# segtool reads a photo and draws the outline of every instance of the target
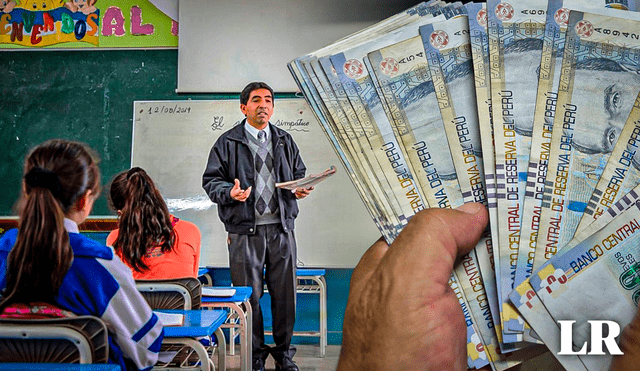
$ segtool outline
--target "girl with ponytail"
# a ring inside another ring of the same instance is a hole
[[[96,158],[83,144],[62,140],[52,140],[37,146],[25,160],[22,194],[18,204],[19,218],[18,228],[7,231],[0,240],[0,312],[5,316],[15,308],[40,306],[44,304],[60,309],[57,313],[73,313],[77,315],[91,315],[99,317],[106,323],[109,330],[110,362],[120,365],[123,370],[145,369],[155,365],[163,336],[162,326],[136,288],[130,271],[109,248],[80,234],[78,227],[88,216],[100,191],[100,175]]]
[[[110,202],[119,215],[119,228],[111,232],[107,239],[107,245],[113,246],[116,253],[132,270],[135,279],[167,279],[189,277],[197,277],[199,265],[201,236],[198,227],[194,224],[177,218],[169,213],[167,206],[150,176],[141,168],[135,167],[117,175],[111,183],[110,192]]]

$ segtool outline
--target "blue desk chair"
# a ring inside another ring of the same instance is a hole
[[[191,362],[183,363],[171,369],[186,370],[216,371],[215,366],[210,357],[205,346],[195,338],[208,337],[214,335],[218,337],[219,355],[224,358],[226,353],[224,337],[220,328],[227,318],[227,312],[222,310],[161,310],[160,312],[165,312],[183,315],[183,323],[179,326],[164,326],[165,337],[163,343],[178,344],[188,345],[193,349],[199,360],[203,360],[203,362]],[[219,360],[219,366],[222,371],[226,370],[226,364]]]
[[[250,371],[252,367],[252,309],[249,300],[252,292],[252,288],[239,286],[233,287],[220,287],[216,286],[215,289],[234,289],[234,295],[225,297],[217,296],[202,296],[202,308],[222,308],[229,311],[229,316],[227,320],[221,327],[229,329],[230,337],[230,355],[235,355],[235,351],[233,346],[236,336],[240,336],[240,345],[241,371]]]
[[[201,284],[198,279],[190,277],[177,279],[155,280],[136,280],[136,286],[152,309],[157,310],[195,310],[201,308]],[[214,335],[218,344],[209,344],[204,340],[193,342],[185,338],[183,342],[175,339],[165,338],[160,352],[176,352],[176,355],[170,363],[156,365],[167,369],[188,369],[192,366],[197,368],[200,361],[203,365],[206,357],[208,365],[215,369],[211,361],[215,348],[218,347],[218,363],[220,369],[225,370],[226,366],[226,343],[224,335],[220,329],[216,329]],[[206,352],[202,352],[199,344],[205,347]]]
[[[201,300],[201,284],[198,279],[191,277],[184,277],[186,278],[158,280],[136,280],[136,286],[152,309],[183,309],[188,310],[200,308]]]

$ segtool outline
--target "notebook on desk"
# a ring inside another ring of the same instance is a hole
[[[155,311],[153,311],[158,317],[163,326],[182,326],[184,322],[184,314],[174,313],[170,313]]]
[[[203,287],[202,290],[202,296],[219,297],[231,297],[236,294],[236,290],[232,288],[225,288],[207,287]]]

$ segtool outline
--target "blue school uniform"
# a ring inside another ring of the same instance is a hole
[[[78,315],[92,315],[100,318],[106,323],[109,333],[109,362],[121,365],[123,370],[146,370],[152,368],[156,363],[164,333],[161,323],[136,288],[131,271],[108,247],[78,233],[75,223],[66,218],[65,226],[69,232],[70,243],[74,256],[73,262],[63,281],[56,298],[57,305]],[[13,229],[6,232],[0,240],[0,291],[6,287],[6,272],[8,255],[15,242],[18,230]]]

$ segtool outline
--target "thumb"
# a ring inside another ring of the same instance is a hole
[[[633,319],[623,330],[620,339],[619,345],[623,355],[613,357],[609,371],[628,371],[637,370],[640,363],[640,311],[637,311]]]
[[[445,209],[426,209],[414,215],[408,224],[390,247],[389,251],[394,254],[387,253],[388,263],[392,266],[397,265],[397,269],[405,269],[418,273],[412,279],[434,282],[434,279],[443,282],[447,282],[453,268],[455,260],[467,253],[474,248],[488,222],[488,212],[482,204],[476,203],[468,203],[455,210]]]
[[[355,290],[370,277],[378,266],[383,257],[389,248],[383,237],[381,237],[364,253],[356,267],[355,267],[351,276],[350,285],[350,291]]]
[[[232,189],[235,190],[240,188],[240,183],[239,179],[234,179],[234,185]]]

